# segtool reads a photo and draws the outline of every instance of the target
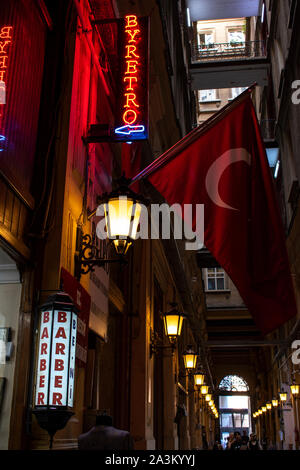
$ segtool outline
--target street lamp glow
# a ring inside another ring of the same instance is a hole
[[[299,385],[295,384],[293,384],[290,386],[291,392],[294,395],[298,395],[299,393]]]
[[[203,373],[196,373],[194,376],[194,381],[196,386],[200,386],[204,384],[205,376]]]
[[[165,313],[164,312],[163,319],[164,323],[165,333],[168,337],[171,342],[174,342],[181,333],[183,322],[183,321],[186,317],[186,315],[177,309],[175,303],[173,303],[172,306],[173,308],[169,311]]]
[[[280,395],[280,398],[281,402],[285,402],[287,399],[287,393],[283,392],[282,392],[278,395]]]
[[[197,354],[190,348],[192,347],[188,347],[188,348],[183,355],[184,364],[185,368],[191,370],[196,368]]]

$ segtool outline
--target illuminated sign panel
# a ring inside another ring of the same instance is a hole
[[[41,312],[40,336],[39,343],[39,353],[37,367],[37,373],[35,401],[35,406],[56,406],[73,407],[74,385],[75,359],[76,346],[77,316],[74,312],[57,310],[45,310]]]
[[[118,109],[115,128],[115,140],[128,141],[145,140],[148,136],[148,53],[149,17],[138,17],[134,15],[128,15],[120,21],[120,76]]]

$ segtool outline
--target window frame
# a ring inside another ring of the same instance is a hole
[[[230,292],[230,291],[227,286],[226,272],[222,268],[218,267],[215,267],[211,268],[205,268],[205,288],[206,292],[210,293],[211,292],[215,293],[218,292]],[[215,286],[217,286],[217,279],[223,279],[224,281],[224,287],[223,289],[217,288],[213,289],[209,289],[208,284],[208,282],[209,278],[215,280]],[[209,270],[214,270],[214,276],[209,276]],[[223,275],[221,276],[217,276],[218,270],[222,270],[221,274]]]

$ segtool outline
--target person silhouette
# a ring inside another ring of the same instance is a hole
[[[94,427],[93,427],[86,433],[79,435],[78,440],[78,446],[79,450],[133,450],[134,448],[132,437],[129,432],[115,428],[113,425],[112,417],[105,413],[96,416],[96,422]]]

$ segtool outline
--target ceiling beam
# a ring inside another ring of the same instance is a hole
[[[271,347],[278,346],[285,346],[287,345],[287,341],[270,340],[258,340],[248,341],[244,340],[228,341],[223,341],[225,340],[219,341],[212,340],[206,342],[206,346],[209,348],[243,348],[262,347],[267,346]]]

